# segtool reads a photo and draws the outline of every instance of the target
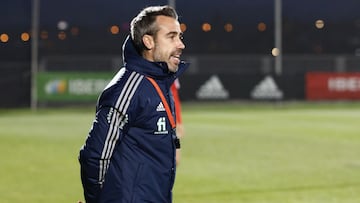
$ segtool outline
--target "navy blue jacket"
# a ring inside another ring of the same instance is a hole
[[[172,190],[175,177],[175,147],[174,142],[175,130],[171,128],[169,120],[161,100],[155,88],[145,76],[153,78],[158,84],[172,109],[174,116],[174,107],[170,91],[170,86],[177,77],[187,68],[188,64],[181,62],[176,73],[170,73],[165,62],[151,62],[146,60],[138,54],[134,47],[132,40],[128,37],[123,46],[124,67],[119,71],[100,95],[96,108],[96,115],[91,129],[84,145],[80,151],[79,159],[81,167],[81,175],[86,203],[114,202],[118,203],[131,202],[143,202],[166,203],[172,202]]]

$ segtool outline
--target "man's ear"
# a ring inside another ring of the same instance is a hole
[[[145,34],[142,38],[143,43],[145,47],[149,50],[153,49],[154,45],[154,40],[152,36],[150,35]]]

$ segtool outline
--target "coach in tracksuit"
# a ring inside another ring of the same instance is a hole
[[[86,203],[110,203],[141,202],[168,203],[172,202],[172,192],[175,176],[175,150],[180,145],[175,133],[173,101],[169,89],[174,80],[189,66],[180,60],[181,53],[185,46],[182,41],[182,34],[178,20],[178,16],[173,8],[166,6],[146,7],[131,22],[131,35],[126,40],[123,46],[124,67],[120,70],[100,95],[96,109],[96,115],[91,129],[84,145],[80,151],[79,159],[81,167],[81,176]]]

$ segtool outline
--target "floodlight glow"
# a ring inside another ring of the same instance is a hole
[[[4,33],[0,35],[0,41],[4,43],[5,43],[9,41],[9,37],[8,34]]]
[[[207,23],[203,23],[202,28],[202,29],[204,32],[208,32],[211,31],[211,24]]]
[[[279,56],[280,52],[281,51],[277,48],[273,48],[272,51],[272,55],[276,57],[277,56]]]
[[[29,41],[30,37],[29,33],[27,33],[25,32],[21,34],[21,40],[25,42],[28,41]]]
[[[68,27],[68,23],[67,22],[62,20],[63,21],[59,21],[57,25],[57,28],[60,30],[66,30]]]
[[[257,27],[258,31],[263,32],[267,29],[266,26],[267,25],[263,22],[260,22]]]
[[[110,27],[110,32],[114,35],[118,34],[120,30],[119,27],[120,26],[114,25]]]
[[[323,29],[325,24],[324,25],[324,21],[322,20],[316,20],[315,25],[317,29]]]
[[[58,39],[63,40],[67,39],[65,38],[67,37],[65,32],[62,31],[58,33]]]
[[[225,31],[228,32],[232,32],[233,30],[233,25],[230,23],[226,23],[224,27]]]
[[[181,31],[184,32],[187,30],[187,27],[185,23],[181,23],[180,26]]]

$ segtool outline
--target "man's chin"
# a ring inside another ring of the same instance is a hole
[[[178,68],[178,66],[174,67],[169,67],[169,71],[172,72],[177,72]]]
[[[178,64],[169,64],[168,62],[167,66],[168,64],[168,70],[171,72],[176,72],[178,69]]]

